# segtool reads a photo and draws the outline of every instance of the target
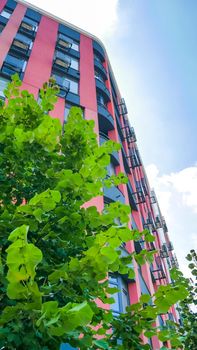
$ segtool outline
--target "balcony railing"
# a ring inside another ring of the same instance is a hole
[[[73,40],[60,33],[59,32],[58,37],[56,47],[61,50],[67,52],[71,49],[73,42]]]
[[[160,251],[161,258],[168,258],[169,256],[167,244],[163,243],[165,244],[162,244],[162,247]]]
[[[109,131],[114,129],[114,120],[111,114],[110,114],[105,106],[99,103],[98,104],[98,112],[99,126],[99,130],[106,133]]]
[[[54,57],[53,66],[53,70],[59,71],[62,72],[68,71],[71,65],[71,59],[70,57],[66,55],[61,52],[56,52]]]
[[[110,93],[106,86],[105,85],[101,80],[97,79],[95,79],[96,83],[96,88],[104,95],[106,100],[109,102],[111,98],[110,97]]]

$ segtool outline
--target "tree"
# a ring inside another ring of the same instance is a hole
[[[179,332],[183,337],[183,343],[186,350],[192,350],[196,348],[197,340],[197,308],[196,310],[197,304],[197,255],[195,250],[191,250],[189,254],[188,254],[186,258],[189,262],[188,266],[191,271],[192,276],[191,280],[184,277],[182,273],[176,270],[172,271],[172,276],[178,283],[182,282],[187,286],[189,293],[187,297],[179,303],[179,308],[180,316],[182,321]]]
[[[128,307],[127,313],[114,320],[110,310],[105,310],[97,305],[96,300],[100,299],[105,304],[113,303],[113,294],[118,290],[109,288],[107,277],[109,272],[126,274],[133,279],[134,273],[131,264],[134,258],[141,265],[146,261],[152,262],[154,253],[143,250],[138,254],[134,253],[126,257],[122,255],[121,244],[131,240],[138,240],[143,235],[146,241],[153,241],[154,237],[148,231],[140,232],[128,228],[130,208],[118,202],[109,204],[101,214],[95,207],[84,208],[84,203],[97,196],[102,195],[104,186],[116,186],[127,181],[123,173],[106,179],[106,168],[110,161],[110,154],[121,147],[110,140],[99,147],[94,132],[94,123],[83,119],[81,110],[77,107],[71,110],[68,121],[63,130],[59,120],[51,118],[48,113],[53,107],[58,89],[51,79],[40,92],[40,105],[28,91],[20,91],[21,82],[15,75],[5,92],[8,103],[1,103],[0,112],[0,180],[1,187],[0,196],[0,238],[1,242],[0,279],[0,349],[11,350],[17,349],[46,350],[59,349],[61,343],[68,343],[81,349],[144,349],[150,347],[141,343],[140,334],[144,332],[148,338],[155,334],[162,338],[162,331],[154,328],[152,324],[161,312],[166,312],[173,303],[185,298],[187,291],[179,286],[163,286],[155,293],[153,306],[148,305],[149,297],[143,296],[137,304]],[[168,332],[165,339],[174,337],[174,347],[181,344],[176,330],[172,333]]]

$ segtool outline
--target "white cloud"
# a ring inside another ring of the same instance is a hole
[[[118,4],[119,0],[102,0],[98,1],[86,0],[55,0],[49,0],[44,2],[40,0],[29,0],[29,3],[33,4],[69,22],[97,36],[102,39],[109,36],[113,33],[116,28],[118,21]]]
[[[159,175],[159,169],[153,163],[146,168],[150,182],[152,186],[157,188],[161,192],[165,192],[165,193],[169,192],[169,197],[173,193],[179,194],[181,199],[181,204],[190,208],[197,214],[197,166],[189,167],[184,169],[179,172],[169,174],[165,175]]]
[[[181,270],[187,275],[189,275],[185,258],[190,249],[197,249],[197,165],[186,168],[178,172],[174,172],[169,174],[160,174],[159,170],[155,164],[152,164],[146,167],[147,174],[151,185],[155,190],[161,210],[165,217],[169,231],[169,235],[174,244]]]

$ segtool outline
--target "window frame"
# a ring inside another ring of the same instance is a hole
[[[117,303],[111,304],[110,303],[110,307],[114,315],[118,315],[121,313],[125,313],[126,311],[126,306],[129,306],[130,304],[129,293],[128,288],[128,284],[121,275],[117,274],[112,274],[110,273],[108,278],[109,283],[109,287],[114,288],[114,287],[120,290],[116,293],[112,294],[112,298],[113,297],[116,295],[117,295],[119,307],[119,310],[113,310],[113,305]],[[127,299],[127,304],[128,305],[124,306],[123,297],[123,293],[126,292],[125,294]],[[111,279],[116,279],[116,282]],[[114,299],[116,300],[115,297]]]

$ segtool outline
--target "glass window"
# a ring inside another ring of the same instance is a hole
[[[107,103],[106,103],[104,98],[103,95],[97,93],[97,103],[107,108]]]
[[[102,59],[99,57],[101,56],[99,56],[95,54],[94,53],[94,58],[99,62],[102,64],[103,64]]]
[[[11,11],[7,9],[4,9],[0,14],[1,16],[7,19],[9,19],[11,15]]]
[[[56,82],[60,87],[64,87],[68,88],[69,85],[69,91],[75,94],[78,94],[78,81],[75,80],[67,77],[55,74],[53,74],[54,79],[55,77]]]
[[[122,311],[123,313],[126,312],[126,308],[129,304],[129,300],[128,291],[126,283],[122,280],[122,294],[121,292],[122,300]]]
[[[112,163],[110,163],[107,167],[107,171],[109,176],[116,175],[115,169],[115,165]]]
[[[0,34],[2,32],[5,26],[3,23],[0,23]]]
[[[38,22],[29,18],[25,16],[21,24],[21,27],[26,30],[29,31],[37,31],[38,26]]]
[[[3,98],[3,100],[5,96],[3,91],[4,91],[7,86],[7,85],[9,82],[7,79],[0,77],[0,98]]]
[[[80,69],[79,68],[79,64],[78,60],[63,53],[59,51],[56,51],[55,56],[57,59],[61,59],[60,60],[69,62],[70,67],[76,70]]]
[[[64,113],[64,122],[67,122],[68,117],[70,109],[72,106],[71,104],[67,104],[66,102]]]
[[[8,54],[6,58],[5,63],[9,64],[19,69],[20,70],[24,71],[25,70],[26,62],[27,64],[26,60],[18,58],[9,54]]]
[[[67,78],[67,79],[70,83],[70,92],[75,93],[73,94],[78,94],[78,82],[70,78]]]
[[[75,69],[76,70],[80,69],[79,68],[79,61],[77,59],[71,58],[71,68]]]
[[[111,306],[112,311],[116,313],[125,312],[126,312],[126,308],[129,304],[129,298],[127,285],[125,281],[123,279],[121,275],[117,276],[109,275],[109,287],[114,288],[114,287],[119,289],[119,292],[116,293],[111,296],[114,298],[114,302]]]
[[[66,49],[70,49],[70,48],[76,51],[79,51],[79,44],[75,41],[72,39],[61,33],[59,33],[58,38],[58,42],[61,47]]]
[[[79,44],[75,42],[73,42],[71,48],[76,51],[79,51]]]
[[[95,78],[99,80],[105,84],[105,80],[101,74],[97,71],[95,71]]]
[[[17,33],[15,37],[15,39],[25,43],[29,45],[31,47],[33,43],[32,39],[31,39],[24,35],[19,33]]]

